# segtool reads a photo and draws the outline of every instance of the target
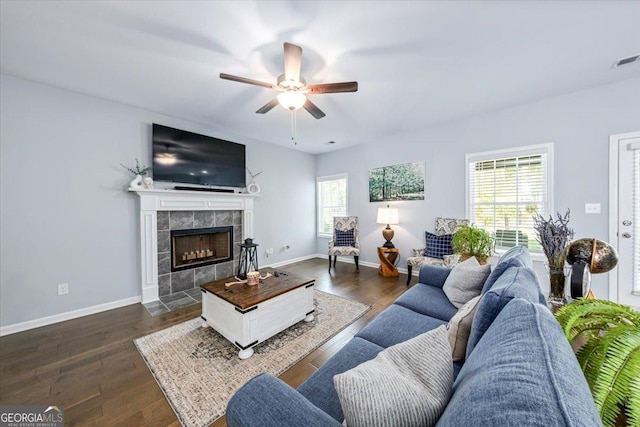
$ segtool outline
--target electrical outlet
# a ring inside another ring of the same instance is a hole
[[[600,214],[601,212],[601,204],[599,203],[585,203],[585,213],[590,214]]]
[[[268,249],[266,249],[265,252],[265,256],[267,259],[270,255],[270,253]]]
[[[67,295],[69,292],[69,287],[68,283],[64,283],[62,284],[58,284],[58,296]]]
[[[269,249],[269,253],[271,256],[274,252],[274,249],[272,248]]]

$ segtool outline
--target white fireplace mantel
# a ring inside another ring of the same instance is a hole
[[[158,272],[157,211],[203,211],[226,210],[243,210],[243,239],[253,236],[253,218],[254,200],[257,195],[195,191],[185,191],[169,189],[139,189],[129,188],[129,192],[135,192],[140,198],[140,233],[141,255],[141,287],[142,303],[154,301],[159,299]]]

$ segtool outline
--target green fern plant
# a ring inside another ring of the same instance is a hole
[[[471,225],[461,224],[455,229],[452,239],[451,245],[455,253],[461,254],[463,258],[473,256],[482,264],[486,263],[488,259],[493,255],[495,248],[495,240],[491,234],[483,229]]]
[[[570,343],[583,342],[576,356],[583,371],[604,425],[613,426],[626,416],[628,426],[640,426],[640,313],[628,307],[608,301],[593,299],[581,299],[567,305],[558,311],[555,315]]]

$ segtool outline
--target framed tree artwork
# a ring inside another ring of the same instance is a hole
[[[376,168],[369,171],[369,192],[370,202],[402,201],[403,200],[424,200],[425,162],[414,162]]]

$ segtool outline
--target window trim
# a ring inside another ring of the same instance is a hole
[[[546,191],[548,211],[543,215],[546,216],[555,212],[554,207],[554,142],[545,143],[504,149],[465,154],[465,218],[471,219],[470,176],[470,163],[475,162],[502,159],[502,158],[519,157],[531,155],[543,154],[547,156],[546,169]],[[546,260],[542,251],[538,250],[531,250],[532,259],[537,260]],[[508,250],[504,248],[496,248],[496,254],[500,255]]]
[[[342,173],[340,174],[328,175],[324,176],[316,177],[316,234],[318,238],[326,238],[330,239],[333,238],[333,233],[324,233],[320,231],[321,215],[320,196],[320,192],[318,191],[318,187],[321,182],[332,181],[341,179],[345,179],[345,215],[348,216],[348,208],[349,203],[348,192],[348,173]]]

